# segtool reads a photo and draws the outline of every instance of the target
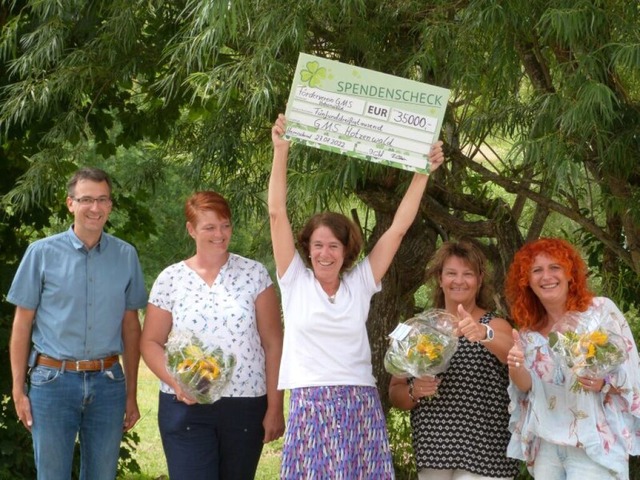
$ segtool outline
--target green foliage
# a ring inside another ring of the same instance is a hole
[[[11,397],[12,385],[12,377],[10,368],[8,347],[13,316],[13,307],[4,300],[18,263],[34,231],[43,227],[50,212],[45,206],[32,209],[20,217],[0,212],[0,235],[2,246],[0,253],[0,328],[0,365],[0,478],[15,479],[33,479],[34,475],[33,457],[30,434],[18,420]],[[10,146],[0,151],[0,192],[6,192],[11,188],[17,177],[29,167],[26,163],[13,157]]]
[[[276,113],[283,110],[298,52],[304,51],[381,71],[452,88],[454,94],[447,120],[453,154],[500,138],[513,147],[486,171],[467,165],[441,200],[456,211],[444,231],[504,239],[519,233],[490,227],[479,232],[475,224],[483,214],[498,224],[503,218],[491,218],[497,209],[487,208],[497,193],[481,188],[494,173],[507,191],[514,193],[515,215],[525,238],[529,227],[518,206],[527,198],[539,205],[532,233],[538,233],[546,211],[590,211],[592,215],[571,217],[617,253],[635,272],[640,269],[626,245],[611,236],[601,214],[608,211],[624,218],[627,235],[638,236],[636,213],[624,208],[638,195],[636,152],[638,148],[638,40],[637,7],[622,0],[607,2],[526,2],[482,0],[467,3],[402,1],[382,2],[235,2],[225,5],[203,1],[177,2],[152,1],[74,2],[64,5],[48,0],[7,6],[6,26],[0,39],[0,50],[9,66],[0,117],[4,129],[38,126],[39,149],[29,152],[32,170],[51,162],[48,172],[55,172],[54,164],[70,158],[75,164],[90,150],[107,158],[121,155],[120,148],[151,152],[156,175],[168,164],[182,164],[189,187],[215,189],[225,193],[243,221],[264,216],[264,190],[268,174],[269,126]],[[305,212],[346,200],[354,193],[402,184],[401,178],[390,186],[384,170],[307,150],[291,158],[291,167],[307,181],[291,182],[290,197]],[[47,175],[33,175],[7,197],[16,205],[39,200],[28,192],[46,193]],[[456,200],[470,189],[475,198],[462,202]],[[318,195],[307,196],[311,183]],[[609,196],[607,202],[597,201],[602,194]],[[630,188],[613,188],[626,181]]]
[[[391,408],[387,414],[387,425],[393,463],[397,480],[413,480],[417,475],[413,451],[410,420],[410,412]]]
[[[31,440],[31,436],[22,424],[18,420],[14,408],[13,403],[8,395],[2,395],[0,407],[0,479],[25,480],[35,478],[35,468],[33,462],[33,453]],[[0,338],[4,338],[9,339],[3,335],[0,333]]]
[[[118,466],[118,477],[130,474],[137,474],[141,473],[141,468],[134,455],[134,453],[140,443],[140,436],[134,431],[129,431],[124,434],[120,450]]]
[[[598,286],[598,293],[612,298],[623,312],[637,312],[640,307],[640,284],[637,273],[630,269],[628,265],[619,258],[607,255],[607,249],[589,233],[579,229],[573,236],[577,245],[581,247],[585,253],[585,259],[591,275],[592,283]],[[636,342],[639,345],[640,333],[634,330]],[[608,268],[602,269],[603,263],[609,263]]]

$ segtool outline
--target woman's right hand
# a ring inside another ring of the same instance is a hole
[[[513,347],[509,351],[507,359],[508,367],[511,369],[519,369],[524,367],[524,354],[519,334],[517,330],[513,329],[512,334],[514,342]]]
[[[507,362],[509,370],[509,374],[510,378],[520,391],[527,392],[532,388],[532,378],[530,372],[525,367],[524,361],[525,361],[524,351],[521,339],[519,333],[516,329],[512,329],[513,346],[509,351],[507,358]]]
[[[175,383],[177,384],[172,385],[176,399],[176,400],[184,403],[188,405],[193,405],[197,403],[197,401],[181,388],[179,384]]]
[[[432,376],[426,376],[422,377],[418,377],[414,378],[413,383],[413,395],[416,400],[427,397],[430,397],[437,394],[438,387],[440,383],[440,379],[436,377]]]
[[[279,114],[272,128],[272,140],[274,148],[287,147],[290,145],[290,141],[283,138],[286,130],[286,118],[284,114]]]

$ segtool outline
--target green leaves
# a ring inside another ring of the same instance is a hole
[[[323,67],[319,67],[318,61],[307,62],[306,68],[300,71],[301,81],[307,83],[309,87],[314,88],[321,87],[323,81],[326,77],[326,69]]]
[[[270,165],[270,126],[277,113],[285,109],[292,75],[300,50],[454,90],[444,131],[450,161],[436,177],[450,180],[437,199],[446,215],[438,219],[439,228],[462,235],[478,235],[477,220],[486,221],[483,233],[499,243],[528,234],[530,210],[562,213],[593,234],[638,272],[640,263],[627,249],[640,243],[640,228],[627,206],[639,196],[637,156],[640,115],[637,107],[640,91],[640,27],[635,2],[477,0],[470,2],[395,0],[385,2],[345,1],[307,2],[178,0],[116,0],[109,2],[38,0],[8,7],[0,39],[0,52],[9,67],[0,102],[0,132],[24,146],[23,156],[34,165],[54,157],[76,166],[97,154],[109,162],[121,155],[121,148],[150,152],[166,164],[185,166],[187,188],[210,187],[228,193],[242,219],[264,215],[264,192]],[[396,193],[403,179],[373,166],[306,151],[292,159],[291,167],[300,173],[300,182],[292,182],[291,195],[310,208],[352,204],[356,192],[374,211],[382,202],[373,202],[381,186]],[[512,218],[521,231],[506,233],[501,218],[492,218],[494,201],[502,201],[502,190],[491,188],[493,181],[512,194]],[[38,182],[46,178],[36,172],[10,195],[10,200],[43,200],[51,196]],[[301,75],[308,86],[319,87],[328,73],[310,63]],[[492,154],[477,162],[466,156],[479,149]],[[612,224],[623,225],[622,231],[609,231]],[[424,209],[425,219],[434,211]]]

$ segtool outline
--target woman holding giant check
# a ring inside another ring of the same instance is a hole
[[[356,263],[364,242],[357,226],[345,216],[331,212],[320,213],[311,217],[298,235],[296,244],[286,210],[287,172],[289,141],[284,139],[286,119],[280,114],[272,129],[274,152],[268,199],[271,233],[278,280],[281,291],[285,325],[284,345],[279,378],[279,389],[290,389],[290,409],[283,450],[281,473],[282,479],[337,478],[388,479],[394,476],[384,415],[372,372],[371,355],[366,329],[371,297],[381,289],[381,282],[406,232],[413,222],[428,180],[428,175],[416,173],[399,206],[391,225],[364,259]],[[444,161],[441,141],[432,146],[429,157],[432,172]]]

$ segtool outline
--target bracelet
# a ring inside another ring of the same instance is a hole
[[[414,390],[414,378],[412,377],[407,379],[408,387],[408,392],[409,396],[413,403],[417,403],[418,401],[414,396],[413,392]]]

